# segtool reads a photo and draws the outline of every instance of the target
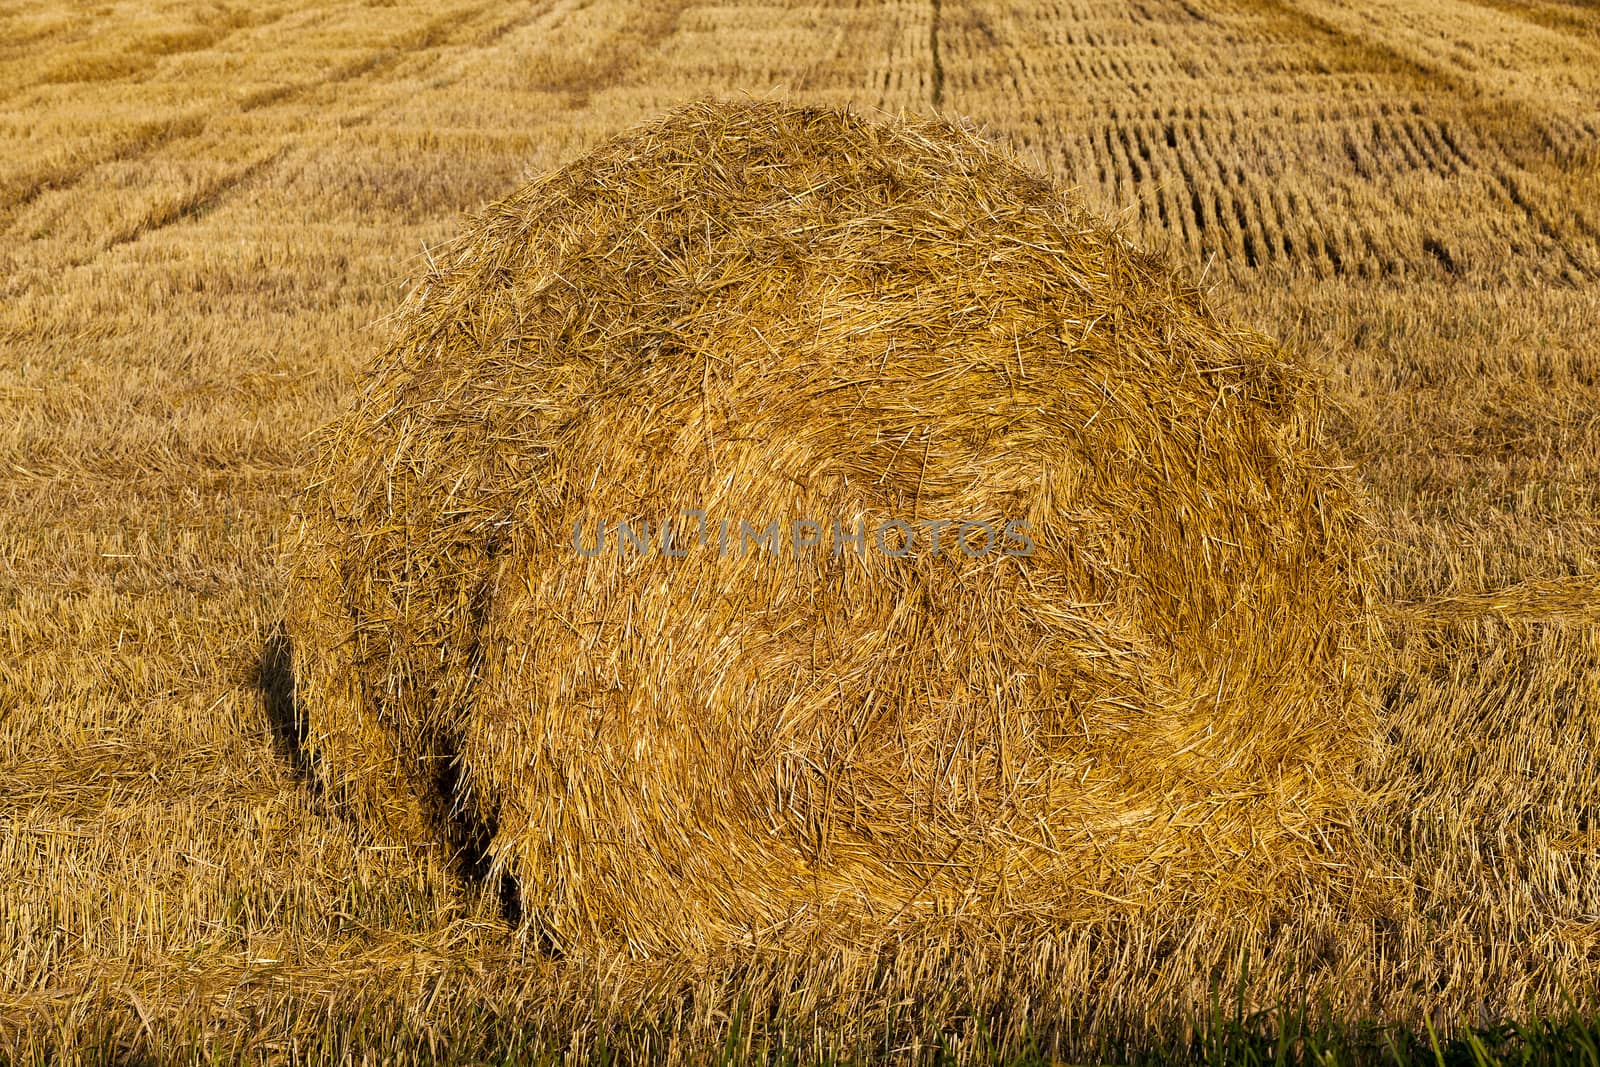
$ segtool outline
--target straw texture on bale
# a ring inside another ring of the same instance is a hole
[[[294,532],[288,618],[308,742],[323,784],[379,835],[424,838],[455,817],[484,827],[492,866],[515,879],[526,924],[565,949],[614,938],[643,953],[700,951],[838,922],[863,930],[949,916],[1060,924],[1135,909],[1295,892],[1296,881],[1332,866],[1371,722],[1362,684],[1364,525],[1332,458],[1319,449],[1315,383],[1279,346],[1214,314],[1194,287],[1000,149],[947,122],[876,121],[845,111],[746,102],[693,104],[614,140],[487,208],[431,263],[352,410],[328,430]],[[992,522],[996,539],[970,526],[970,555],[956,541],[962,519]],[[820,527],[820,545],[794,544],[797,519]],[[928,522],[949,522],[936,549]]]

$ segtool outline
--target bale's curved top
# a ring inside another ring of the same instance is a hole
[[[615,935],[648,952],[771,935],[826,914],[869,925],[958,911],[1054,921],[1217,894],[1275,893],[1313,866],[1348,797],[1347,772],[1369,724],[1359,693],[1362,535],[1350,498],[1316,444],[1316,397],[1302,370],[1268,339],[1217,319],[1194,288],[1004,152],[949,123],[876,122],[842,110],[704,102],[626,134],[487,208],[442,256],[395,320],[393,338],[354,407],[326,437],[296,535],[290,617],[299,692],[324,781],[380,831],[415,834],[456,806],[488,829],[492,859],[516,878],[528,922],[566,946]]]

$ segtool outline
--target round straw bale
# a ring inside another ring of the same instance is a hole
[[[1319,437],[1315,384],[1279,345],[1216,316],[1194,286],[999,148],[949,123],[871,120],[847,111],[746,102],[693,104],[612,141],[490,206],[430,264],[352,410],[328,430],[294,535],[289,622],[309,745],[324,784],[378,832],[407,838],[461,817],[484,829],[493,866],[516,881],[527,926],[565,948],[616,938],[643,952],[702,950],[834,918],[865,928],[930,914],[1068,922],[1123,908],[1279,893],[1327,859],[1327,839],[1345,820],[1371,713],[1363,697],[1365,524]]]

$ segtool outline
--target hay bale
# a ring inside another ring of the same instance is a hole
[[[299,693],[324,782],[380,833],[415,837],[462,811],[487,829],[492,862],[517,880],[528,925],[565,947],[616,937],[645,952],[701,949],[838,919],[865,930],[932,914],[1071,923],[1117,908],[1234,901],[1281,892],[1325,861],[1326,834],[1344,819],[1370,714],[1361,697],[1363,525],[1317,436],[1316,390],[1280,347],[1217,318],[1194,288],[1002,151],[948,123],[874,122],[846,111],[702,102],[621,137],[491,206],[441,255],[396,319],[392,340],[351,412],[329,429],[294,537],[289,616]]]

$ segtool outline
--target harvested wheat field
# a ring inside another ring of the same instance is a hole
[[[1581,1057],[1600,1004],[1600,11],[1560,0],[1139,0],[1133,3],[703,5],[663,2],[0,2],[0,1061],[869,1061],[1386,1060],[1489,1053]],[[664,521],[706,515],[680,556],[661,552]],[[999,549],[962,552],[960,519],[992,523]],[[833,554],[835,520],[864,543]]]

